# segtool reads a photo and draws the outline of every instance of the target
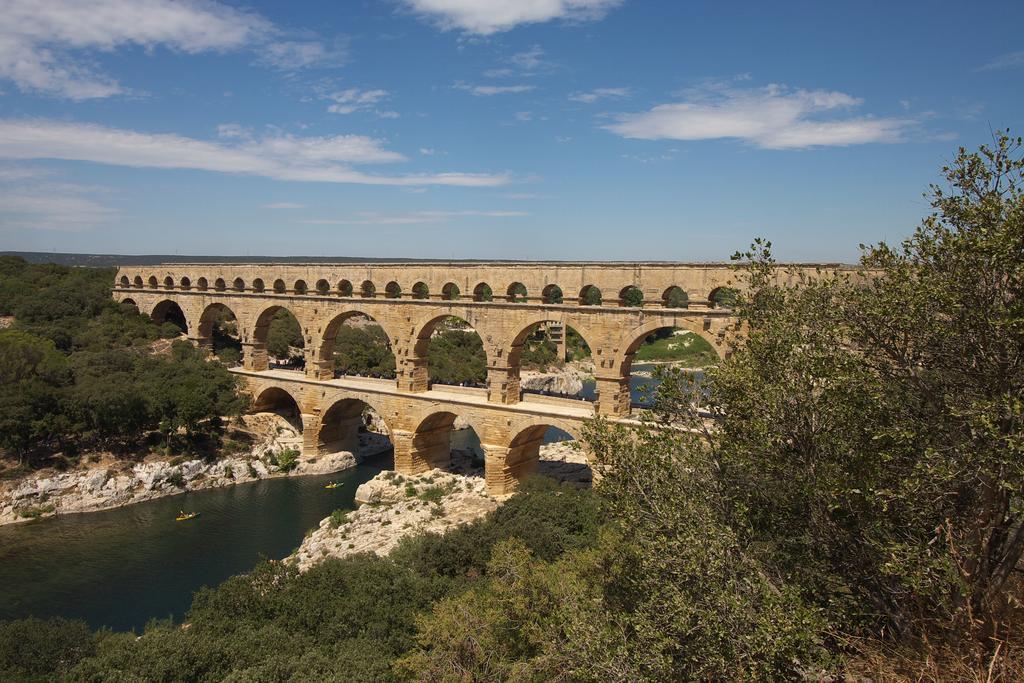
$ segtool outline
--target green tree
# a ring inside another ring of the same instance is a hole
[[[275,314],[268,327],[267,338],[267,350],[270,355],[282,360],[288,359],[291,355],[291,348],[304,348],[304,342],[301,328],[294,316],[289,311],[282,309]]]

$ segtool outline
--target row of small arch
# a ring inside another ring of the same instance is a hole
[[[254,279],[248,289],[243,278],[236,278],[229,284],[222,278],[217,278],[211,287],[205,276],[195,280],[195,290],[271,292],[279,294],[290,293],[304,295],[311,292],[305,280],[296,280],[290,288],[282,279],[275,280],[269,289],[261,278]],[[357,291],[350,280],[340,280],[334,288],[326,279],[319,279],[312,291],[320,295],[336,294],[343,297],[377,297],[377,287],[369,280],[362,282]],[[173,278],[167,275],[161,284],[155,276],[150,276],[146,283],[139,274],[132,280],[122,274],[118,284],[123,288],[144,288],[147,284],[150,289],[174,289],[176,284]],[[668,308],[688,308],[690,301],[687,293],[677,285],[664,290],[659,303]],[[617,302],[622,306],[639,307],[644,304],[644,295],[638,287],[629,285],[618,292]],[[586,285],[578,294],[575,301],[580,305],[602,305],[604,295],[595,285]],[[511,283],[503,295],[499,294],[497,298],[512,302],[525,302],[528,297],[527,287],[519,282]],[[566,304],[566,296],[558,285],[550,284],[542,290],[541,297],[544,304]],[[487,283],[479,283],[471,294],[474,301],[493,301],[497,297]],[[462,295],[456,283],[447,283],[441,290],[443,300],[459,300]],[[431,295],[425,282],[416,282],[410,293],[412,299],[427,299]],[[385,286],[384,297],[396,299],[403,297],[402,287],[393,280]],[[711,305],[725,304],[724,288],[719,287],[707,296]],[[194,288],[190,278],[182,277],[176,285],[184,291]]]

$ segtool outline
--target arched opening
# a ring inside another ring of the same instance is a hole
[[[461,294],[460,290],[457,284],[450,282],[443,286],[442,291],[442,298],[449,301],[458,300]]]
[[[549,284],[543,289],[542,294],[543,302],[546,304],[562,304],[564,298],[562,290],[557,284]]]
[[[286,308],[279,306],[271,306],[262,312],[258,318],[253,331],[254,352],[265,350],[271,367],[287,369],[301,369],[305,367],[304,350],[304,337],[300,326],[295,316]]]
[[[642,291],[637,286],[629,285],[621,290],[619,294],[619,302],[621,307],[642,307],[644,299]]]
[[[482,388],[486,386],[487,370],[487,360],[482,340],[474,328],[464,319],[454,316],[439,316],[425,324],[418,333],[414,349],[414,358],[426,359],[428,386],[435,384]]]
[[[149,288],[154,289],[158,289],[158,282],[156,276],[150,276],[148,279],[148,284]]]
[[[738,298],[738,291],[733,287],[722,286],[714,289],[709,293],[708,298],[709,306],[713,308],[723,308],[730,309],[734,307]]]
[[[414,299],[429,299],[429,289],[427,284],[423,282],[418,282],[412,286],[412,294]]]
[[[301,295],[305,295],[308,290],[307,285],[305,281],[300,279],[294,283],[293,290],[295,294]]]
[[[514,488],[532,473],[551,477],[558,481],[587,487],[593,482],[593,473],[585,453],[576,446],[574,437],[563,429],[547,424],[533,424],[522,429],[513,437],[499,477],[506,482],[506,487]]]
[[[331,289],[330,285],[328,281],[324,279],[319,279],[316,284],[316,289],[319,295],[325,295],[329,294]]]
[[[214,283],[214,290],[220,292],[226,291],[226,284],[224,278],[217,278]]]
[[[360,290],[361,297],[367,298],[371,298],[375,297],[376,291],[375,286],[372,281],[367,280],[362,283]]]
[[[126,275],[122,275],[119,280],[119,287],[126,288],[130,287],[130,280]]]
[[[245,290],[245,284],[243,278],[234,278],[232,288],[236,291],[241,292]]]
[[[629,381],[630,404],[634,407],[643,407],[649,404],[655,390],[660,383],[657,377],[659,367],[669,366],[688,370],[697,385],[703,380],[705,368],[717,364],[721,359],[717,349],[709,340],[696,331],[671,326],[661,327],[652,324],[631,333],[632,338],[626,347],[619,368],[620,376]]]
[[[287,286],[282,279],[276,279],[273,286],[274,292],[278,294],[282,294],[286,293]]]
[[[174,338],[188,333],[188,324],[184,312],[176,302],[169,300],[163,300],[154,307],[150,317],[160,328],[161,336],[165,338]]]
[[[388,298],[396,299],[401,297],[402,293],[401,287],[396,281],[391,281],[386,285],[385,290],[385,296]]]
[[[600,289],[593,285],[586,285],[581,291],[579,297],[579,304],[585,306],[598,306],[602,304],[602,294]]]
[[[436,468],[443,469],[470,476],[483,476],[485,459],[479,436],[470,424],[452,412],[443,411],[429,414],[417,425],[413,435],[409,457],[412,462],[408,465],[413,472],[420,472]],[[419,495],[423,495],[424,491],[420,490]]]
[[[208,280],[204,277],[200,277],[197,281],[197,289],[205,292],[208,288]]]
[[[508,367],[512,375],[518,375],[521,393],[593,401],[595,397],[595,387],[592,379],[593,365],[590,346],[580,332],[563,321],[543,320],[528,325],[514,338],[508,356]]]
[[[385,452],[391,449],[390,431],[380,413],[367,403],[357,398],[346,398],[333,403],[322,416],[317,442],[317,454],[321,456],[333,453],[346,452],[351,453],[358,462],[367,457]]]
[[[689,304],[689,298],[686,292],[681,288],[677,286],[670,286],[664,293],[662,298],[665,308],[688,308]]]
[[[122,310],[127,313],[139,314],[140,312],[136,301],[130,298],[126,298],[120,301],[120,306]]]
[[[170,276],[166,276],[163,281],[163,286],[165,290],[170,290],[174,288],[174,279]]]
[[[301,450],[303,425],[299,405],[292,395],[283,389],[275,387],[264,389],[254,401],[250,412],[256,414],[262,413],[275,415],[282,419],[277,421],[275,438],[279,443]]]
[[[139,289],[143,288],[143,280],[141,276],[138,275],[134,277],[133,283],[135,288],[139,288]]]
[[[334,377],[357,376],[388,379],[394,379],[396,375],[396,363],[387,332],[371,317],[358,311],[344,313],[334,318],[326,327],[320,348],[320,360],[332,362]]]
[[[506,297],[508,301],[516,303],[521,302],[525,302],[528,294],[527,289],[523,283],[519,282],[514,282],[507,288]]]
[[[351,297],[353,294],[353,285],[349,280],[343,279],[338,283],[337,289],[340,296],[345,297]]]
[[[180,283],[180,289],[188,291],[191,287],[191,279],[186,276],[181,278]]]
[[[264,282],[261,278],[257,278],[253,280],[252,287],[254,292],[260,292],[258,293],[264,292],[265,286]]]
[[[474,288],[473,297],[474,301],[483,302],[489,302],[493,300],[493,292],[490,286],[486,283],[480,283]]]
[[[237,318],[231,309],[221,303],[209,304],[200,317],[198,333],[200,344],[207,345],[213,353],[221,362],[230,367],[239,365],[242,360],[242,349],[241,338]]]

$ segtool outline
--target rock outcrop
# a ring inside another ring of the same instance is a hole
[[[558,395],[563,394],[572,396],[577,394],[583,389],[584,381],[589,378],[584,372],[572,365],[566,365],[562,369],[552,372],[543,372],[525,370],[521,372],[520,385],[525,390],[545,392]]]

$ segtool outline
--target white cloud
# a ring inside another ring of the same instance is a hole
[[[475,96],[490,96],[502,94],[509,94],[527,92],[535,89],[535,86],[522,84],[516,85],[499,86],[491,85],[473,85],[462,82],[458,82],[453,85],[453,88],[466,91],[471,93]]]
[[[999,56],[986,64],[978,68],[977,71],[1001,70],[1019,68],[1024,67],[1024,51],[1018,51]]]
[[[603,99],[615,99],[628,98],[631,94],[630,88],[597,88],[592,90],[572,93],[568,96],[568,100],[590,104]]]
[[[266,177],[281,180],[409,186],[429,185],[496,186],[510,182],[510,177],[501,174],[445,173],[405,175],[377,175],[351,169],[350,164],[372,164],[405,161],[404,155],[382,148],[380,140],[357,135],[343,135],[323,137],[299,137],[281,134],[254,139],[244,139],[230,143],[205,141],[172,134],[152,134],[88,124],[80,124],[38,119],[22,120],[0,119],[0,159],[62,159],[132,167],[199,170]]]
[[[65,97],[76,100],[106,97],[126,91],[116,80],[72,59],[67,52],[75,50],[96,50],[108,52],[122,46],[134,45],[150,49],[161,46],[189,53],[235,49],[267,33],[272,26],[261,17],[212,2],[177,3],[170,0],[95,0],[88,2],[73,0],[5,0],[3,8],[4,19],[0,24],[0,77],[13,81],[20,89]]]
[[[534,117],[533,112],[529,111],[522,111],[514,113],[515,119],[521,122],[527,122],[532,121]]]
[[[259,63],[283,70],[290,71],[313,67],[341,67],[347,60],[347,50],[342,46],[329,47],[321,42],[313,40],[296,41],[286,40],[277,42],[273,42],[261,47],[260,52]]]
[[[488,35],[509,30],[521,24],[540,23],[558,19],[572,21],[588,21],[601,19],[611,10],[621,5],[624,0],[404,0],[405,4],[414,11],[433,20],[444,30],[460,29],[469,33]]]
[[[655,106],[650,111],[616,116],[618,122],[603,127],[624,137],[639,139],[701,140],[727,138],[739,139],[767,149],[804,148],[818,146],[844,146],[856,144],[901,142],[905,131],[915,122],[907,119],[865,117],[834,117],[823,120],[811,117],[827,112],[847,110],[862,105],[862,100],[840,92],[795,90],[779,85],[743,90],[720,85],[689,92],[687,101]]]
[[[277,202],[263,205],[259,208],[275,210],[288,210],[305,208],[305,205],[291,202]]]
[[[533,71],[547,64],[542,58],[544,51],[539,45],[535,45],[526,51],[514,54],[509,58],[509,62],[522,69],[529,71]]]
[[[496,211],[462,210],[460,211],[419,211],[400,214],[383,214],[375,212],[359,212],[352,217],[336,219],[313,219],[302,221],[302,223],[316,225],[399,225],[433,223],[444,223],[453,218],[464,217],[496,217],[500,218],[529,216],[529,213],[520,211]]]
[[[389,97],[388,91],[382,89],[362,90],[355,88],[351,88],[335,92],[325,95],[325,99],[331,100],[335,103],[328,107],[328,112],[340,114],[349,114],[359,110],[371,107],[379,101]]]

